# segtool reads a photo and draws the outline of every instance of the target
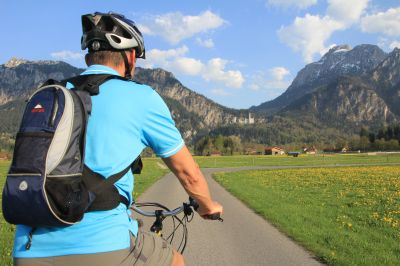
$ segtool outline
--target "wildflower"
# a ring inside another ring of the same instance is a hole
[[[351,223],[347,223],[348,228],[352,228],[352,224]]]

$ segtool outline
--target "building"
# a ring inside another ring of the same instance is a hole
[[[222,156],[222,153],[220,151],[214,150],[216,151],[209,152],[208,151],[207,156]]]
[[[249,112],[248,115],[248,117],[242,117],[244,116],[236,117],[236,116],[232,118],[232,123],[237,124],[253,124],[255,123],[255,119],[254,114]]]
[[[306,148],[308,147],[304,148],[303,147],[303,152],[307,154],[311,154],[315,155],[317,153],[317,149],[314,147]]]
[[[249,114],[249,119],[248,117],[249,124],[254,124],[255,122],[254,114],[250,113]]]
[[[281,155],[285,154],[285,152],[282,148],[278,147],[265,147],[264,152],[265,155]]]
[[[0,152],[0,160],[10,160],[11,159],[11,155],[5,152]]]

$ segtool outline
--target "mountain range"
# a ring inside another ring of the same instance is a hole
[[[324,127],[342,128],[349,131],[359,130],[361,126],[376,130],[385,125],[398,123],[400,116],[400,49],[395,49],[389,54],[383,53],[377,46],[365,45],[360,45],[351,50],[337,49],[333,48],[318,62],[307,66],[301,71],[292,84],[284,94],[286,101],[280,107],[278,114],[293,117],[311,117]],[[320,77],[314,80],[310,78],[310,86],[305,86],[300,82],[296,82],[308,74],[308,70],[313,70],[315,64],[321,64]],[[291,91],[304,89],[302,94],[295,94]],[[332,71],[323,71],[328,67]],[[289,101],[287,95],[293,95]],[[265,103],[260,109],[269,105]]]
[[[362,126],[375,131],[384,125],[398,123],[400,119],[400,49],[395,49],[390,53],[386,53],[374,45],[360,45],[352,48],[347,45],[340,45],[329,50],[319,61],[306,65],[298,74],[286,91],[274,100],[246,109],[239,110],[225,107],[187,88],[171,73],[161,69],[149,69],[137,68],[135,76],[136,81],[150,85],[164,98],[182,134],[188,143],[192,143],[204,135],[236,135],[246,142],[255,142],[270,145],[277,145],[293,143],[329,143],[357,134]],[[83,69],[76,68],[66,63],[57,61],[30,61],[14,58],[0,66],[0,132],[11,134],[16,132],[23,107],[25,98],[40,84],[49,78],[62,79],[81,73]]]

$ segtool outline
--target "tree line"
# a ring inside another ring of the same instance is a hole
[[[370,132],[366,127],[362,127],[359,134],[359,148],[365,150],[384,150],[388,151],[393,150],[400,150],[400,145],[399,147],[400,139],[400,125],[391,125],[387,126],[383,126],[376,132]]]

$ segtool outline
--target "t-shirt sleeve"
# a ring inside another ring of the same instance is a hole
[[[152,90],[148,104],[148,111],[146,114],[143,130],[143,140],[145,145],[152,148],[156,155],[162,158],[168,157],[173,155],[179,151],[184,146],[184,142],[178,129],[176,128],[175,123],[167,106],[161,97],[156,91]]]

